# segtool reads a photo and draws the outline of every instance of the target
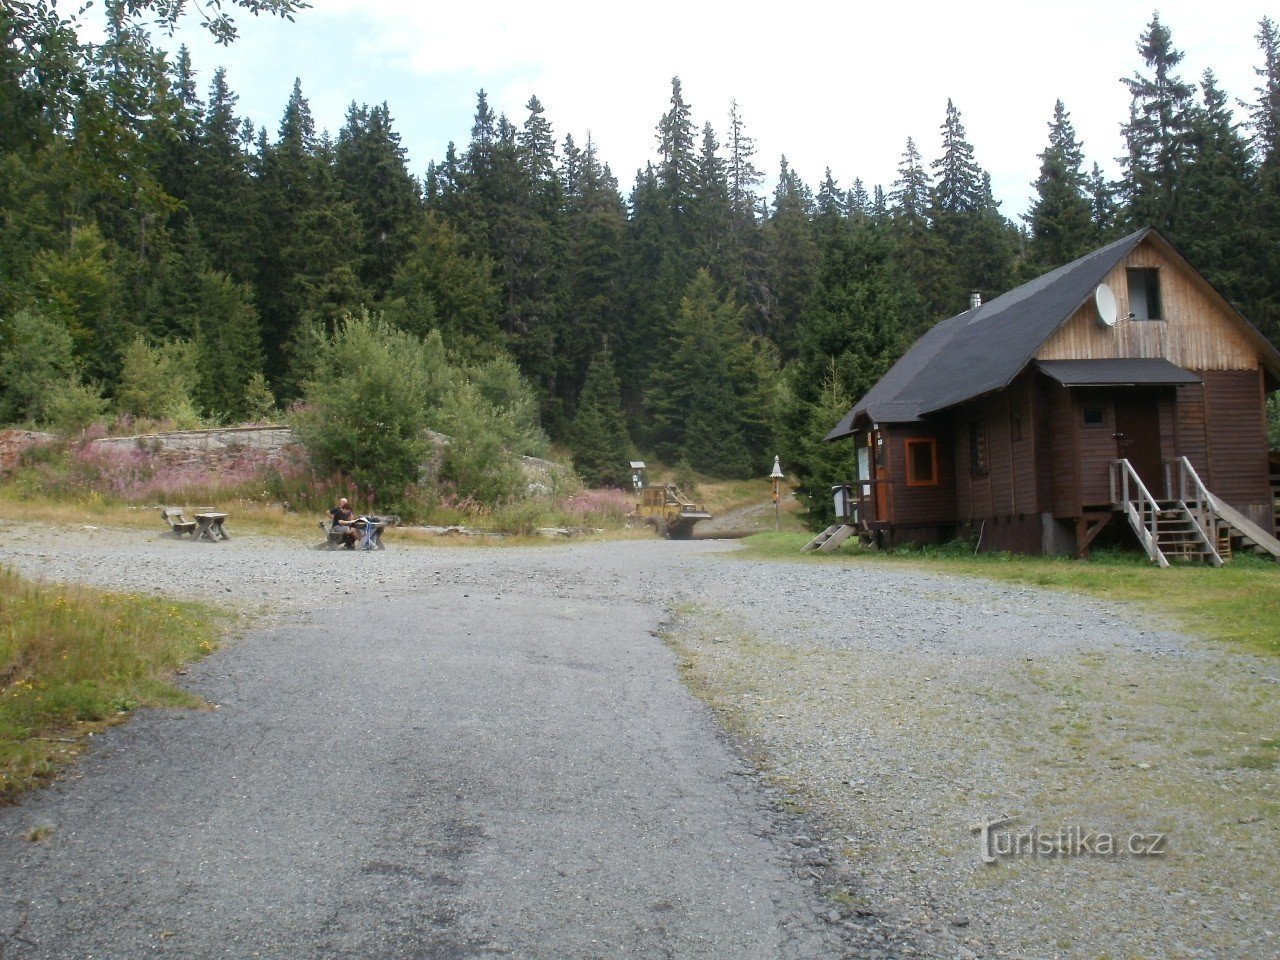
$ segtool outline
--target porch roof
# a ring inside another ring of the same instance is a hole
[[[1035,366],[1050,378],[1067,387],[1108,386],[1161,386],[1203,383],[1201,377],[1163,358],[1122,358],[1118,359],[1095,359],[1036,361]]]

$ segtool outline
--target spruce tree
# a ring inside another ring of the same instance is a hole
[[[1241,306],[1258,290],[1249,255],[1262,241],[1256,216],[1256,193],[1251,149],[1228,103],[1228,97],[1219,88],[1212,70],[1205,70],[1202,81],[1202,102],[1192,109],[1188,129],[1188,156],[1182,179],[1183,195],[1178,226],[1171,238],[1220,292]]]
[[[742,310],[731,296],[721,298],[709,270],[699,270],[684,296],[663,364],[654,371],[647,398],[656,452],[668,462],[687,461],[693,468],[718,476],[750,476],[766,456],[769,439],[769,389],[772,378],[770,353],[759,340],[746,336],[742,324]]]
[[[1089,180],[1083,169],[1084,155],[1069,114],[1062,101],[1055,102],[1053,119],[1049,123],[1049,143],[1040,155],[1041,165],[1039,176],[1033,184],[1037,194],[1030,211],[1023,219],[1027,222],[1030,234],[1030,257],[1037,272],[1043,272],[1076,259],[1097,245],[1099,240],[1089,196]]]
[[[775,192],[772,214],[763,227],[770,295],[767,335],[785,358],[794,354],[796,332],[812,291],[821,255],[812,224],[814,205],[810,190],[790,167],[785,156],[781,158],[778,183]]]
[[[628,465],[631,447],[622,410],[621,391],[612,356],[607,347],[595,355],[588,367],[569,434],[569,440],[577,472],[589,486],[621,486],[626,484],[630,473]]]
[[[406,154],[385,102],[375,107],[350,105],[345,124],[338,136],[334,165],[342,199],[351,206],[360,222],[358,274],[363,287],[377,297],[385,291],[398,265],[412,245],[421,210],[420,188],[406,168]]]
[[[1184,55],[1172,45],[1171,33],[1156,14],[1140,38],[1138,51],[1150,74],[1136,73],[1122,80],[1131,95],[1130,118],[1122,128],[1126,143],[1126,155],[1119,159],[1125,175],[1122,185],[1127,220],[1132,227],[1154,226],[1170,234],[1177,232],[1180,200],[1183,194],[1181,180],[1189,150],[1189,123],[1194,87],[1180,80],[1174,72]]]
[[[1257,99],[1250,111],[1254,150],[1258,163],[1255,212],[1258,235],[1252,263],[1252,274],[1258,286],[1247,296],[1246,313],[1275,344],[1280,345],[1280,31],[1270,18],[1262,18],[1257,36],[1263,59],[1262,65],[1254,69],[1262,83],[1255,89]]]

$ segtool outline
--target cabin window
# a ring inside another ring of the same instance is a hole
[[[1107,421],[1106,418],[1106,411],[1105,407],[1089,406],[1083,407],[1083,424],[1086,426],[1105,426]]]
[[[972,476],[986,476],[988,472],[988,446],[985,416],[975,415],[969,419],[969,439],[970,471]]]
[[[938,484],[938,472],[936,440],[931,438],[914,438],[905,441],[905,447],[907,470],[907,486],[929,486]]]
[[[1127,282],[1129,294],[1129,308],[1132,318],[1136,320],[1154,320],[1162,318],[1162,309],[1158,269],[1150,268],[1129,268],[1127,272]]]

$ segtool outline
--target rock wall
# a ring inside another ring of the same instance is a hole
[[[52,434],[48,433],[18,429],[5,429],[0,431],[0,473],[8,471],[16,467],[23,452],[31,447],[50,442],[55,438]]]
[[[108,437],[91,441],[89,447],[105,450],[145,450],[167,463],[199,463],[211,466],[250,458],[264,463],[288,459],[290,448],[298,444],[293,430],[282,426],[247,426],[181,431],[125,437]]]

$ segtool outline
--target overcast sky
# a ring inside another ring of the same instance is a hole
[[[1142,67],[1135,47],[1154,7],[1125,0],[926,2],[840,3],[793,0],[789,3],[626,3],[573,0],[425,3],[420,0],[316,0],[292,23],[240,15],[241,38],[229,49],[215,47],[190,26],[157,40],[163,47],[191,46],[202,92],[217,65],[225,66],[240,112],[275,135],[295,76],[319,125],[336,136],[350,103],[387,103],[417,177],[455,141],[461,150],[469,138],[477,90],[486,89],[492,107],[521,125],[530,94],[540,97],[560,143],[567,132],[581,145],[589,131],[627,195],[638,169],[653,157],[655,124],[669,105],[672,76],[678,76],[698,127],[709,120],[722,140],[734,98],[758,149],[757,165],[773,180],[781,155],[815,189],[828,165],[842,188],[860,176],[869,189],[893,182],[907,136],[914,137],[927,163],[937,158],[947,97],[955,100],[979,164],[989,172],[1006,216],[1026,211],[1055,98],[1065,100],[1088,157],[1115,175],[1129,95],[1119,80]],[[1254,101],[1262,57],[1255,38],[1267,5],[1253,0],[1166,0],[1157,7],[1184,57],[1180,76],[1194,82],[1211,66],[1230,97]]]

